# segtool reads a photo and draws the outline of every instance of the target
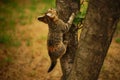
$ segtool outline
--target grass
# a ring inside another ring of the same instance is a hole
[[[40,36],[39,40],[46,40],[47,38],[47,36],[43,36],[45,35],[41,36]]]
[[[8,22],[9,26],[10,31],[11,30],[15,30],[16,22],[15,20],[11,20]]]
[[[16,36],[12,37],[14,36],[11,34],[2,33],[0,36],[0,44],[3,44],[7,46],[12,46],[17,47],[21,46],[21,42],[18,40],[12,38],[16,38],[14,37]]]
[[[56,1],[54,0],[42,0],[40,1],[47,4],[50,3],[54,3]]]
[[[29,39],[27,39],[26,42],[26,46],[31,46],[32,44],[31,40]]]
[[[117,38],[115,39],[116,43],[120,43],[120,38]]]
[[[25,7],[22,7],[18,6],[16,10],[19,15],[19,13],[22,14],[20,13],[24,14],[25,13],[24,9],[25,11]]]
[[[29,15],[29,18],[28,21],[29,19],[28,23],[32,23],[32,19],[33,19],[32,15],[33,14]]]
[[[28,8],[32,11],[36,11],[37,7],[36,9],[36,6],[32,5]]]
[[[4,62],[9,63],[10,63],[14,60],[13,59],[11,56],[7,56],[9,57],[4,58]]]
[[[11,36],[15,33],[13,33],[14,32],[16,28],[16,24],[25,25],[30,22],[32,22],[31,20],[33,16],[30,16],[30,19],[28,15],[27,17],[28,14],[25,13],[25,10],[29,8],[19,5],[20,4],[12,0],[2,0],[2,2],[1,0],[2,4],[0,8],[0,16],[1,14],[0,19],[0,44],[15,46],[16,48],[16,46],[20,46],[21,44],[21,42],[17,40],[12,41],[14,40],[12,39],[16,37],[14,36],[15,37]],[[35,10],[36,6],[35,8],[35,5],[31,5],[31,8],[28,10],[32,11]],[[7,34],[7,32],[11,32],[11,33]],[[32,0],[34,1],[36,0]]]
[[[120,18],[118,24],[117,22],[117,26],[116,33],[117,35],[120,34]]]
[[[17,40],[15,40],[12,44],[12,46],[16,47],[20,47],[22,45],[21,41]]]
[[[55,0],[41,0],[41,2],[46,4],[50,7],[48,8],[55,8]]]
[[[3,34],[1,35],[0,36],[0,44],[4,44],[7,45],[11,44],[12,40],[12,36],[8,34]]]
[[[41,15],[45,13],[48,9],[50,7],[47,6],[43,8],[40,13]]]
[[[2,66],[5,66],[7,64],[12,63],[14,59],[13,58],[12,56],[6,56],[6,57],[0,60],[0,68],[1,70]]]
[[[25,19],[26,15],[25,17],[24,13],[21,13],[19,16],[20,21],[21,20]]]
[[[0,16],[0,21],[4,21],[7,20],[3,17],[5,16]]]
[[[22,20],[21,22],[20,20],[20,25],[26,25],[28,23],[24,20]]]
[[[1,0],[2,3],[7,4],[12,3],[12,0]]]

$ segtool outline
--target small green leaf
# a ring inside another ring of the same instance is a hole
[[[77,25],[82,22],[84,18],[81,14],[81,12],[78,12],[73,22],[73,24]]]

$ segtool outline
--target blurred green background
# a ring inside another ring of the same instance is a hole
[[[0,0],[0,44],[2,44],[12,46],[19,46],[21,44],[20,41],[18,41],[15,34],[16,32],[16,28],[19,24],[19,26],[23,26],[28,24],[32,24],[34,19],[36,18],[37,20],[37,16],[40,16],[45,11],[49,8],[51,8],[55,7],[55,0]]]

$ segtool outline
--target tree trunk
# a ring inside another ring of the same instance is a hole
[[[72,25],[69,31],[69,32],[64,35],[64,40],[67,40],[69,42],[68,45],[67,50],[65,54],[61,59],[60,61],[63,74],[62,79],[62,80],[66,80],[66,79],[68,76],[71,70],[73,64],[74,58],[78,45],[78,34],[76,30],[74,30],[78,27],[74,25]],[[67,22],[69,18],[69,16],[74,12],[75,14],[78,10],[79,11],[80,4],[80,0],[56,0],[57,12],[58,10],[59,18],[61,19],[65,22]]]
[[[113,35],[115,31],[116,27],[115,25],[117,21],[120,16],[120,0],[89,0],[88,13],[87,13],[84,25],[84,28],[82,30],[79,43],[77,52],[75,58],[74,64],[71,72],[68,79],[66,80],[97,80],[99,75],[100,70],[102,66],[107,52],[111,42]]]

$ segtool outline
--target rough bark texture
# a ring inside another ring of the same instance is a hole
[[[120,16],[120,0],[89,0],[89,4],[88,13],[87,13],[85,21],[83,30],[82,31],[78,47],[77,53],[75,57],[75,61],[71,72],[68,79],[66,80],[97,80],[97,79],[99,75],[100,70],[105,58],[107,52],[111,42],[113,34],[114,34],[116,28],[115,23],[116,25],[117,20]]]
[[[64,40],[67,40],[69,42],[68,45],[67,50],[65,54],[61,59],[60,62],[61,62],[61,66],[63,74],[62,78],[60,79],[65,80],[66,80],[66,79],[68,76],[71,70],[73,64],[74,58],[76,51],[76,50],[78,46],[78,35],[77,31],[75,31],[77,27],[77,26],[72,25],[69,31],[69,32],[64,35]],[[68,20],[70,15],[74,12],[75,14],[78,10],[79,11],[80,4],[79,6],[80,2],[80,0],[56,0],[56,5],[59,16],[59,18],[63,20],[64,22],[68,22],[66,21]]]

